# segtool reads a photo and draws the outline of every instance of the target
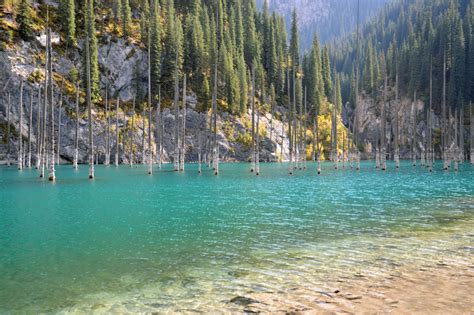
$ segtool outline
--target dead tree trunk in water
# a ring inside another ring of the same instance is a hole
[[[7,114],[7,165],[9,166],[11,165],[10,156],[10,120],[11,102],[11,95],[9,91],[8,93]]]
[[[120,97],[121,96],[117,95],[116,106],[116,131],[115,129],[116,137],[116,143],[115,162],[115,166],[118,167],[119,165],[119,109]]]
[[[73,168],[76,169],[78,168],[78,137],[79,117],[79,81],[76,81],[76,98],[75,111],[76,115],[75,128],[75,138],[74,142],[75,144],[74,153],[73,164]]]
[[[474,104],[470,103],[470,160],[471,164],[474,164],[474,108],[473,110]]]
[[[447,126],[446,121],[446,51],[444,51],[443,60],[443,78],[442,111],[442,118],[441,116],[442,123],[441,136],[442,156],[444,167],[443,165],[444,170],[448,170],[448,166],[447,151],[446,153],[447,147],[447,143],[446,130]]]
[[[151,139],[152,135],[151,133],[152,129],[152,113],[153,109],[152,102],[151,76],[151,38],[150,31],[148,31],[148,108],[149,112],[148,127],[148,148],[149,152],[148,163],[148,174],[151,175],[153,174],[153,158],[152,143]]]
[[[395,149],[395,153],[394,157],[396,170],[400,168],[400,138],[399,117],[399,113],[400,109],[399,98],[398,83],[399,85],[398,65],[398,61],[397,59],[396,68],[396,77],[395,98]]]
[[[134,94],[132,106],[131,121],[131,129],[129,133],[129,161],[130,167],[133,167],[134,155],[133,148],[134,142],[134,138],[135,118],[135,114],[136,98]]]
[[[32,148],[31,140],[32,132],[32,127],[33,107],[33,89],[31,89],[30,96],[29,118],[28,129],[28,154],[27,158],[26,165],[28,168],[31,168]]]
[[[91,90],[90,55],[89,35],[87,36],[86,43],[86,60],[87,82],[87,97],[88,113],[89,135],[89,179],[94,179],[94,145],[93,140],[92,117],[92,109]]]
[[[178,52],[176,49],[175,66],[175,81],[174,102],[175,118],[175,122],[174,145],[174,158],[173,156],[174,164],[174,169],[175,171],[179,171],[179,119],[179,90],[178,57]]]
[[[383,99],[381,119],[381,170],[384,171],[386,170],[386,117],[386,100],[388,80],[387,74],[385,69],[385,77],[384,84]]]
[[[186,90],[187,92],[186,83],[186,79],[187,79],[186,75],[184,75],[183,84],[183,103],[182,128],[182,136],[180,154],[180,171],[184,173],[185,164],[184,166],[185,161],[186,149],[186,101]]]
[[[54,139],[54,135],[55,131],[54,124],[54,113],[53,90],[53,80],[52,75],[53,77],[52,64],[52,53],[51,34],[51,30],[49,27],[48,32],[48,51],[49,49],[48,57],[49,55],[48,62],[48,72],[49,70],[48,78],[49,92],[48,97],[50,112],[50,139],[49,146],[50,153],[49,174],[49,181],[55,181],[56,178],[55,173],[55,168]]]
[[[42,105],[41,100],[41,87],[38,87],[38,90],[37,119],[36,142],[35,150],[36,148],[35,168],[38,170],[40,168],[41,154],[41,124],[42,126],[41,119],[42,115],[41,114],[41,109]]]
[[[146,114],[146,106],[147,105],[143,104],[142,117],[142,135],[141,154],[141,163],[142,165],[146,164],[146,149],[145,145],[146,141],[145,142],[146,134],[145,132],[146,128],[145,120]]]
[[[252,64],[252,83],[251,104],[251,125],[252,123],[251,130],[251,168],[250,172],[254,172],[256,166],[255,155],[255,66],[256,65]]]
[[[417,141],[416,137],[417,133],[417,113],[416,94],[416,90],[414,93],[412,112],[413,125],[412,128],[413,135],[412,133],[412,154],[413,166],[416,166],[417,154]]]
[[[61,128],[61,114],[63,102],[63,92],[64,78],[63,78],[61,83],[60,92],[60,96],[58,112],[58,128],[57,141],[56,164],[59,165],[60,159],[60,148]]]
[[[24,87],[23,78],[20,82],[20,95],[19,110],[20,114],[19,115],[19,136],[18,140],[19,144],[18,157],[18,170],[22,170],[23,168],[23,152],[22,141],[23,143],[22,134],[22,130],[23,110],[23,89]]]
[[[110,163],[110,115],[109,111],[110,111],[108,99],[108,84],[106,84],[105,93],[105,105],[106,125],[106,145],[105,162],[105,166],[109,167]]]
[[[432,139],[432,106],[433,90],[432,69],[432,62],[431,60],[430,69],[430,86],[429,107],[427,121],[427,131],[428,135],[427,148],[427,161],[428,165],[427,165],[430,172],[432,172],[433,165],[434,159],[433,140]]]
[[[76,81],[76,124],[74,140],[74,156],[72,164],[74,169],[77,169],[77,165],[79,157],[79,81]]]
[[[308,117],[307,112],[307,89],[305,85],[304,92],[304,116],[303,123],[304,121],[303,128],[303,166],[304,170],[307,170],[307,158],[306,154],[307,148],[307,121]]]
[[[288,129],[289,149],[289,175],[293,175],[293,150],[292,123],[292,106],[291,99],[290,80],[290,76],[289,67],[287,70],[287,84],[288,104]]]

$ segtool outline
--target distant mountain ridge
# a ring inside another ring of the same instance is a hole
[[[298,24],[300,32],[300,41],[302,52],[306,51],[311,45],[314,34],[317,33],[323,43],[330,41],[343,35],[355,29],[357,22],[357,0],[268,0],[269,7],[270,11],[275,11],[285,16],[287,27],[291,26],[291,15],[294,7],[296,8],[299,20]],[[360,0],[360,22],[363,23],[373,16],[380,12],[381,8],[391,0]],[[263,7],[264,0],[257,0],[258,9]]]

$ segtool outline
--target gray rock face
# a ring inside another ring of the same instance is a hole
[[[138,104],[135,116],[135,128],[132,137],[130,131],[131,109],[130,104],[136,89],[136,73],[146,74],[147,59],[145,54],[137,47],[119,39],[105,38],[99,47],[99,65],[101,72],[107,74],[101,76],[101,88],[103,92],[107,83],[109,87],[109,92],[111,123],[111,162],[117,149],[115,141],[115,100],[118,96],[122,100],[118,118],[120,134],[119,152],[121,162],[128,163],[132,155],[135,162],[142,160],[142,139],[143,135],[141,110]],[[10,157],[15,161],[17,157],[19,133],[26,144],[28,134],[29,110],[30,98],[33,97],[32,156],[35,157],[37,137],[38,88],[43,85],[43,81],[33,82],[28,80],[34,72],[44,74],[44,70],[32,57],[45,50],[39,37],[36,41],[18,43],[15,50],[0,51],[0,161],[5,162],[7,150],[6,134],[8,93],[10,93],[11,105],[10,115],[11,120]],[[249,123],[250,113],[237,117],[222,112],[218,119],[218,141],[220,148],[221,159],[225,161],[248,161],[251,151],[244,141],[250,137]],[[189,91],[187,97],[186,130],[186,161],[197,161],[199,151],[200,135],[203,155],[206,149],[206,141],[208,134],[208,114],[196,111],[198,101],[193,93]],[[260,126],[266,135],[261,140],[261,157],[262,161],[276,160],[276,152],[280,156],[283,143],[283,160],[288,157],[288,141],[286,131],[282,134],[282,123],[274,118],[272,131],[270,131],[270,113],[261,116]],[[60,156],[62,162],[71,162],[74,154],[75,120],[75,97],[65,92],[61,114],[61,140]],[[94,107],[93,114],[94,147],[101,163],[105,160],[106,144],[106,124],[103,105]],[[163,110],[164,126],[163,140],[164,152],[164,160],[169,161],[175,147],[174,141],[175,121],[174,112],[167,108]],[[53,71],[68,79],[73,64],[81,70],[79,53],[70,51],[67,56],[57,54],[59,50],[53,48],[54,62]],[[87,163],[88,145],[88,128],[85,104],[80,104],[79,134],[79,163]],[[24,92],[22,128],[19,132],[19,86],[22,79],[26,82]],[[54,84],[55,124],[58,120],[60,85]],[[138,78],[138,83],[143,93],[147,93],[147,75]],[[155,130],[152,134],[152,150],[156,152],[155,134]],[[148,121],[146,117],[145,136],[148,137]],[[124,113],[123,102],[127,103]],[[152,115],[154,121],[156,115],[155,111]],[[151,126],[155,129],[155,120]],[[148,151],[148,139],[145,144]]]

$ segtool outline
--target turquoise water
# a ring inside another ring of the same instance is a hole
[[[435,261],[443,255],[462,260],[473,260],[474,232],[474,166],[464,163],[458,173],[437,170],[431,174],[421,167],[413,168],[407,161],[398,172],[390,164],[387,172],[376,171],[371,162],[363,162],[361,171],[333,170],[330,164],[324,164],[322,176],[315,175],[315,165],[290,177],[285,164],[262,164],[260,177],[250,174],[248,164],[222,164],[218,178],[206,170],[201,176],[197,174],[197,165],[188,165],[185,174],[172,173],[170,165],[150,176],[146,175],[146,166],[113,168],[97,167],[95,181],[87,180],[87,165],[74,172],[70,166],[58,166],[56,184],[39,179],[35,170],[19,172],[14,168],[0,167],[0,312],[119,312],[234,309],[229,299],[244,292],[287,289],[304,281],[316,283],[322,279],[338,278],[346,272],[369,268],[375,272],[409,263]]]

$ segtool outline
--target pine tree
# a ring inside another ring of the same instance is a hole
[[[124,37],[128,38],[131,34],[131,10],[129,2],[129,0],[122,0],[122,13],[121,11],[122,19],[122,29]]]
[[[20,0],[18,5],[16,21],[17,21],[19,28],[19,33],[22,39],[27,40],[32,36],[32,28],[31,5],[30,0]]]
[[[161,38],[160,15],[160,8],[158,0],[152,0],[151,4],[150,25],[150,30],[151,70],[151,91],[153,96],[158,95],[160,85],[161,67]]]
[[[61,0],[59,4],[60,6],[60,12],[62,27],[62,29],[65,34],[67,42],[71,45],[76,45],[76,33],[75,4],[75,0]]]
[[[86,12],[85,17],[85,28],[86,38],[89,38],[90,60],[90,69],[91,91],[92,102],[95,103],[100,100],[99,79],[100,73],[99,74],[98,55],[98,43],[96,35],[95,20],[94,0],[85,0],[85,8]],[[85,83],[87,80],[87,74],[84,68],[83,79]],[[83,52],[84,65],[87,63],[86,54]],[[83,46],[83,51],[85,50],[85,42]]]
[[[328,48],[325,46],[322,51],[322,67],[321,65],[322,71],[322,78],[323,78],[325,94],[328,99],[331,99],[333,86],[332,87],[331,70],[331,66],[329,56]]]
[[[140,9],[141,7],[140,16],[140,30],[141,40],[142,44],[148,47],[148,34],[150,27],[150,19],[151,21],[150,8],[149,1],[147,0],[141,0],[141,2]]]
[[[299,66],[299,37],[298,28],[297,21],[298,23],[296,9],[294,9],[292,15],[292,20],[291,33],[290,42],[289,53],[291,58],[292,66],[293,69],[297,69]]]

